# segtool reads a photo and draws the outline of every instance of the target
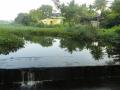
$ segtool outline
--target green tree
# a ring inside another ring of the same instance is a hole
[[[39,10],[31,10],[29,13],[30,16],[32,20],[32,23],[37,23],[38,21],[38,20],[42,19],[42,12]]]
[[[94,18],[96,14],[95,14],[94,10],[93,10],[89,8],[88,8],[86,4],[82,4],[84,5],[80,5],[77,12],[78,12],[78,15],[76,15],[80,17],[76,19],[76,21],[79,20],[79,23],[86,24],[90,22],[91,20],[92,18],[93,20],[93,16]]]
[[[26,25],[31,25],[35,26],[39,25],[38,22],[39,20],[47,18],[52,16],[52,12],[53,10],[52,6],[48,5],[42,5],[40,8],[31,10],[28,14],[26,13],[20,13],[15,19],[15,23]]]
[[[66,21],[67,22],[68,22],[71,27],[72,24],[72,26],[76,24],[82,23],[83,25],[85,22],[85,25],[87,21],[88,22],[95,16],[95,12],[93,10],[89,11],[91,10],[85,5],[87,4],[80,5],[76,4],[74,0],[72,1],[67,5],[64,5],[66,4],[61,5],[61,12],[63,17],[65,17]]]
[[[43,5],[38,9],[41,11],[43,20],[45,18],[46,18],[50,17],[52,14],[53,9],[52,6],[48,5]]]
[[[92,55],[95,60],[99,60],[103,58],[104,53],[102,51],[102,47],[100,46],[91,46],[91,51],[90,51]]]
[[[120,8],[119,10],[120,6],[120,0],[114,0],[114,1],[111,6],[110,10],[107,10],[103,11],[101,15],[104,19],[103,21],[102,19],[101,25],[105,27],[110,28],[116,25],[120,25]]]
[[[31,21],[31,19],[29,15],[30,14],[25,13],[22,13],[18,14],[18,15],[15,19],[15,23],[26,25],[29,25]]]
[[[113,11],[107,10],[103,12],[102,11],[101,15],[103,18],[103,20],[101,20],[101,26],[103,27],[110,28],[116,25],[119,25],[120,23],[120,19],[119,21],[120,18],[118,13],[114,13]]]
[[[74,0],[73,0],[67,5],[63,4],[61,7],[61,12],[63,17],[65,17],[67,22],[68,22],[70,26],[74,24],[75,22],[75,18],[77,15],[77,13],[78,5],[76,5]]]
[[[112,2],[112,7],[111,8],[115,13],[119,13],[120,15],[120,0],[114,0],[113,4]]]
[[[105,10],[106,9],[107,1],[105,0],[95,0],[94,6],[96,10],[100,10],[101,12]]]

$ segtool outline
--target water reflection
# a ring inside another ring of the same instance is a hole
[[[13,58],[9,59],[2,59],[0,58],[0,70],[0,90],[120,90],[120,65],[120,49],[119,47],[120,43],[120,39],[117,39],[113,41],[109,42],[98,41],[92,42],[79,41],[73,40],[69,38],[60,38],[37,36],[28,36],[23,39],[17,40],[13,42],[1,42],[0,40],[0,54],[4,54],[6,56],[4,57],[10,56],[11,52],[14,52],[13,56],[15,56]],[[19,49],[21,49],[22,57],[16,57],[17,55],[20,56],[20,53],[18,53]],[[32,57],[33,53],[35,54],[33,55],[38,55],[38,57]],[[91,65],[95,65],[95,67],[88,67],[88,65],[93,66]],[[59,67],[59,65],[64,66],[64,67]],[[25,42],[32,42],[26,44]],[[50,55],[49,57],[43,55]],[[109,66],[103,66],[104,65],[111,65]],[[108,57],[108,60],[106,60],[106,57]],[[21,68],[27,68],[25,69],[19,69]],[[33,47],[37,48],[35,49],[35,51]],[[30,52],[34,52],[32,53],[30,55]],[[3,56],[1,55],[0,55],[1,58]],[[82,66],[83,67],[78,67],[78,66]],[[51,66],[56,66],[56,69],[55,67]],[[39,56],[42,55],[43,57]],[[75,67],[71,67],[74,66],[75,64]],[[5,70],[3,69],[8,68]],[[91,54],[92,58],[90,56]]]
[[[10,52],[15,52],[20,49],[19,49],[24,47],[24,40],[23,39],[12,40],[12,41],[9,41],[9,38],[7,38],[7,40],[2,41],[0,40],[0,54],[3,54],[6,55],[9,54]],[[8,41],[7,41],[8,40]]]
[[[107,63],[110,64],[120,64],[120,39],[118,39],[116,40],[111,42],[109,47],[107,49],[108,56],[113,58],[114,60]]]
[[[85,49],[85,48],[89,49],[91,54],[95,60],[102,60],[106,54],[107,55],[108,55],[109,58],[113,58],[113,60],[106,63],[111,64],[120,64],[120,47],[119,49],[120,45],[120,39],[116,39],[115,41],[107,42],[102,41],[92,42],[77,41],[69,39],[61,39],[60,43],[60,47],[62,48],[66,48],[67,51],[71,53],[73,53],[73,52],[78,50],[81,51]]]
[[[65,53],[69,53],[78,59],[79,57],[73,53],[84,52],[86,50],[90,51],[89,52],[92,56],[93,60],[104,60],[105,57],[108,57],[108,59],[111,59],[105,62],[110,65],[113,64],[120,64],[120,49],[119,47],[120,43],[120,39],[117,39],[112,42],[94,41],[96,42],[86,41],[88,42],[82,41],[78,41],[68,38],[57,38],[57,41],[59,41],[59,43],[57,43],[57,47],[54,45],[56,41],[54,37],[38,36],[34,36],[30,35],[32,36],[25,36],[23,41],[23,38],[21,41],[21,39],[13,43],[12,42],[7,44],[6,43],[4,44],[5,43],[0,44],[0,54],[2,54],[6,55],[12,52],[16,52],[21,48],[23,48],[25,43],[23,42],[30,41],[31,43],[38,44],[44,48],[44,47],[48,47],[46,49],[50,47],[53,48],[53,52],[55,47],[56,48],[63,50],[61,49],[64,49],[63,55]],[[47,53],[48,57],[50,53],[49,50],[48,51],[49,53]],[[58,52],[57,50],[56,53]],[[15,55],[14,57],[16,57]],[[27,57],[29,57],[28,55]]]
[[[79,51],[77,50],[82,51],[86,46],[87,48],[87,45],[91,44],[91,42],[87,42],[87,43],[83,41],[78,41],[70,39],[66,39],[64,38],[60,40],[60,47],[62,48],[66,48],[66,50],[72,54],[74,51]]]
[[[30,41],[34,43],[37,43],[44,47],[48,47],[53,45],[54,38],[53,37],[39,36],[28,36],[30,37],[25,37],[24,36],[25,40]]]
[[[95,42],[89,47],[90,51],[90,52],[95,60],[99,60],[102,59],[105,53],[102,51],[105,50],[104,47],[100,46],[100,43],[99,42]]]

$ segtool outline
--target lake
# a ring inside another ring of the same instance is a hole
[[[13,45],[9,43],[10,44],[6,45],[1,46],[0,44],[0,69],[11,69],[26,68],[30,68],[57,67],[66,67],[91,66],[95,66],[114,65],[119,65],[120,63],[120,54],[119,43],[113,43],[97,41],[92,42],[88,41],[79,41],[73,40],[69,38],[59,38],[40,36],[33,36],[29,37],[25,37],[23,38],[23,42],[24,42],[22,46],[18,44],[15,44]]]
[[[60,38],[41,36],[25,36],[27,37],[22,37],[22,40],[12,41],[11,40],[0,42],[0,90],[41,90],[39,89],[46,90],[118,90],[120,89],[119,84],[120,86],[120,65],[120,51],[119,44],[120,46],[120,41],[105,42],[101,41],[80,41],[74,40],[70,38]]]

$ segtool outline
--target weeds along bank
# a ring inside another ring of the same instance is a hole
[[[24,37],[29,37],[30,35],[32,36],[36,35],[34,36],[47,36],[58,37],[69,38],[77,40],[82,40],[87,41],[91,40],[91,41],[100,39],[101,40],[108,40],[108,41],[116,39],[114,38],[119,38],[120,32],[120,26],[116,26],[112,28],[108,29],[100,29],[96,30],[96,29],[89,25],[77,25],[69,27],[60,27],[44,28],[32,27],[28,26],[14,25],[0,25],[0,38],[7,38],[12,37],[10,38],[14,37],[14,39],[20,38],[20,39]]]
[[[1,34],[10,35],[12,36],[13,35],[20,37],[26,37],[30,35],[46,36],[61,37],[69,38],[79,40],[94,40],[96,35],[96,30],[90,26],[84,25],[78,25],[70,27],[63,27],[65,28],[61,27],[57,27],[47,28],[43,28],[31,27],[23,26],[17,25],[19,26],[15,25],[5,25],[1,26],[0,24],[0,32]]]
[[[116,26],[108,29],[101,29],[97,30],[98,36],[97,34],[97,38],[105,41],[114,41],[120,39],[120,26]]]
[[[5,54],[6,55],[10,53],[8,52],[14,52],[18,50],[20,48],[24,47],[24,40],[23,39],[16,36],[17,35],[10,34],[6,32],[0,31],[0,54]]]

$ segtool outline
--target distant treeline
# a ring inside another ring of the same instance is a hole
[[[96,20],[100,22],[101,27],[107,27],[107,28],[115,26],[120,24],[120,8],[119,10],[120,6],[120,0],[114,0],[108,8],[108,1],[106,0],[95,0],[95,2],[91,5],[81,4],[83,5],[76,4],[74,0],[71,1],[71,2],[67,4],[67,5],[63,3],[62,5],[61,3],[58,9],[60,10],[60,16],[63,16],[65,19],[64,24],[73,25],[71,26],[78,24],[89,24],[90,22],[91,21]],[[15,19],[15,23],[26,25],[39,26],[41,26],[41,24],[37,22],[40,20],[51,17],[53,14],[52,12],[54,11],[52,6],[48,5],[43,5],[39,8],[31,10],[29,13],[20,13]]]
[[[12,22],[8,21],[0,20],[0,24],[8,24]]]

